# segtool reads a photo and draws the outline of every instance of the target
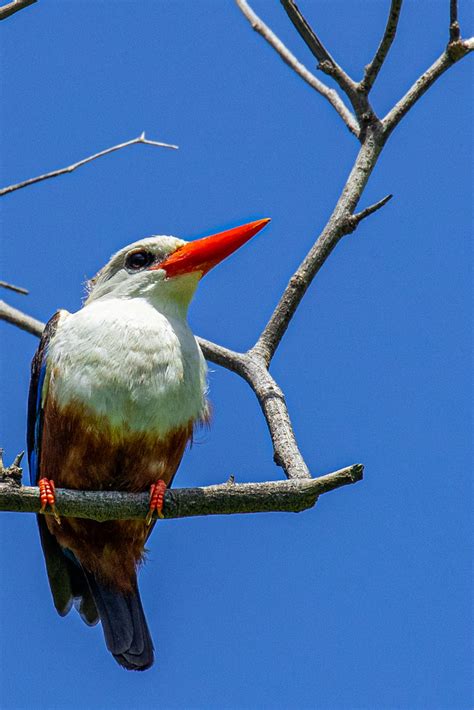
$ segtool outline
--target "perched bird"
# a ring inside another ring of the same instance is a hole
[[[269,220],[263,219],[191,242],[168,236],[153,236],[136,242],[118,251],[90,282],[84,306],[74,314],[60,309],[48,322],[32,364],[28,412],[28,446],[31,481],[39,487],[43,515],[38,515],[39,531],[54,603],[59,615],[66,615],[74,603],[84,621],[91,626],[101,620],[107,647],[121,666],[133,670],[145,670],[153,664],[153,646],[137,587],[137,571],[155,515],[162,516],[164,490],[171,484],[195,425],[208,419],[206,363],[187,322],[187,310],[201,277],[264,227]],[[95,521],[76,518],[60,518],[55,507],[55,486],[83,490],[150,491],[150,511],[144,520]]]

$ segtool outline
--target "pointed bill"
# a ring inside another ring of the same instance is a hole
[[[151,269],[164,269],[168,277],[176,276],[196,271],[200,271],[203,275],[239,248],[267,225],[270,219],[265,218],[188,243],[178,249],[161,263],[151,267]]]

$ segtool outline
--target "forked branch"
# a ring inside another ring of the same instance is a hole
[[[178,149],[178,146],[152,140],[146,139],[144,131],[140,136],[131,140],[116,145],[101,151],[85,158],[64,168],[52,171],[0,189],[0,196],[4,195],[39,182],[65,174],[71,173],[80,167],[101,157],[135,144],[142,144],[173,149]]]
[[[354,215],[355,210],[372,171],[392,131],[404,116],[438,78],[451,66],[474,48],[474,39],[451,41],[438,61],[419,78],[408,92],[387,115],[382,122],[378,119],[368,101],[368,94],[385,60],[395,35],[401,9],[401,2],[392,0],[389,16],[382,40],[374,58],[367,68],[365,80],[356,86],[357,100],[352,95],[352,81],[345,72],[340,74],[334,59],[324,46],[292,0],[281,0],[294,24],[315,56],[324,63],[332,64],[332,71],[344,78],[341,84],[353,103],[361,125],[360,138],[362,145],[335,207],[326,225],[313,246],[291,278],[287,286],[257,342],[249,352],[268,366],[297,308],[313,279],[342,237],[352,232],[360,222],[385,204],[389,198],[385,198],[374,206]],[[451,25],[457,21],[457,4],[451,1]]]
[[[326,98],[337,112],[349,130],[357,137],[359,137],[359,127],[357,121],[354,116],[345,105],[336,90],[332,89],[318,79],[299,61],[276,35],[253,10],[245,0],[236,0],[236,4],[250,23],[253,29],[263,37],[273,48],[278,53],[285,63],[297,73],[301,78],[321,95]]]

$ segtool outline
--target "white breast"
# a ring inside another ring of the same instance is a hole
[[[60,407],[73,404],[85,405],[99,416],[104,416],[113,427],[134,431],[154,432],[161,435],[206,415],[206,363],[185,318],[166,316],[142,298],[128,299],[111,299],[93,302],[81,310],[60,321],[57,332],[50,345],[48,359],[50,377],[49,394]]]

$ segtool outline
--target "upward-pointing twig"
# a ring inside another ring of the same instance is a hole
[[[96,159],[134,144],[142,144],[173,149],[178,149],[178,146],[161,142],[146,139],[144,131],[141,135],[133,139],[106,149],[85,158],[64,168],[58,169],[7,187],[0,189],[0,196],[4,195],[38,182],[72,172],[78,168]]]
[[[442,55],[420,76],[408,91],[388,113],[382,121],[382,126],[386,135],[390,134],[406,114],[442,74],[454,64],[466,55],[474,50],[474,38],[472,37],[466,40],[459,39],[449,43]]]
[[[348,97],[353,107],[361,127],[364,128],[367,121],[376,117],[368,101],[367,93],[360,91],[358,85],[342,68],[335,60],[326,48],[307,21],[293,0],[280,0],[292,23],[312,53],[318,61],[318,68],[335,80]],[[359,133],[359,138],[363,139],[364,129]]]
[[[336,90],[330,88],[314,76],[290,51],[265,23],[256,14],[245,0],[236,0],[236,4],[250,23],[253,29],[261,35],[280,56],[286,64],[296,72],[303,80],[320,94],[325,97],[337,112],[353,135],[359,138],[359,128],[356,120],[354,116],[344,104]]]
[[[450,43],[456,42],[460,39],[461,35],[460,30],[460,26],[458,20],[458,5],[457,0],[450,0],[450,16],[449,39]]]
[[[304,41],[319,63],[319,68],[326,73],[335,79],[346,93],[353,91],[355,84],[346,73],[338,64],[328,51],[307,21],[293,0],[281,0],[281,3],[287,13],[289,18]]]
[[[389,14],[383,36],[375,55],[371,62],[366,66],[364,77],[360,84],[361,88],[367,93],[370,91],[387,56],[396,34],[403,0],[392,0]]]

